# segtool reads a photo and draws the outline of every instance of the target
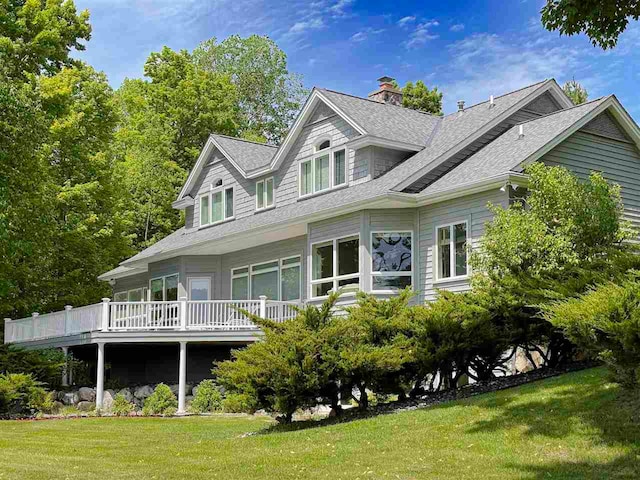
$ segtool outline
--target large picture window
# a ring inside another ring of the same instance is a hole
[[[211,279],[208,277],[192,277],[188,279],[189,295],[189,300],[201,301],[204,300],[211,300],[210,295]]]
[[[336,147],[332,149],[329,140],[325,140],[315,147],[315,153],[313,157],[301,162],[299,174],[300,180],[300,196],[307,196],[346,184],[346,149],[343,147]]]
[[[437,242],[436,247],[437,269],[437,279],[446,279],[466,276],[468,271],[467,256],[467,221],[437,227],[436,232]]]
[[[356,291],[360,288],[359,259],[359,236],[349,236],[312,245],[312,264],[311,297],[322,297],[328,295],[331,290]]]
[[[173,274],[167,276],[155,278],[150,281],[151,299],[153,301],[178,301],[178,274]]]
[[[371,250],[372,260],[372,291],[395,291],[412,285],[413,269],[413,263],[412,232],[373,232],[372,237],[372,246]]]
[[[234,217],[234,192],[233,187],[216,187],[216,188],[200,196],[200,226],[203,226],[218,223],[230,219]]]
[[[231,295],[233,300],[245,300],[250,299],[257,300],[263,295],[272,300],[294,301],[301,299],[301,256],[296,256],[233,269],[231,273]]]

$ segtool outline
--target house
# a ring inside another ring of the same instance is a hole
[[[284,141],[277,147],[211,134],[173,207],[185,211],[185,226],[99,277],[113,286],[114,297],[93,305],[6,322],[5,340],[31,348],[60,347],[95,363],[99,406],[105,382],[105,360],[110,366],[109,374],[127,384],[179,380],[179,409],[184,410],[185,384],[208,376],[213,359],[227,358],[232,347],[254,341],[259,332],[238,308],[281,322],[295,314],[294,304],[322,302],[331,290],[342,289],[341,304],[352,303],[357,289],[385,298],[410,285],[416,289],[418,302],[433,300],[437,289],[461,291],[469,287],[468,245],[476,246],[491,215],[487,203],[506,206],[527,188],[523,167],[534,160],[568,167],[582,177],[595,169],[621,185],[626,217],[638,226],[640,222],[640,130],[615,96],[606,96],[575,107],[552,78],[466,108],[461,101],[457,112],[440,117],[400,107],[402,93],[394,89],[388,77],[382,77],[380,87],[366,99],[315,87]]]

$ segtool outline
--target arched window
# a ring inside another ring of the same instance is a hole
[[[214,188],[222,186],[223,182],[221,178],[219,178],[215,180],[212,185],[213,185],[213,189]]]
[[[329,148],[331,144],[330,141],[331,140],[325,140],[316,145],[316,151],[324,150],[325,149]]]

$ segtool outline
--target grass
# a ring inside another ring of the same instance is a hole
[[[251,417],[127,418],[96,418],[72,420],[0,422],[0,479],[86,478],[203,479],[291,479],[295,478],[366,479],[512,479],[613,479],[640,478],[640,400],[623,394],[616,385],[607,383],[605,369],[598,368],[569,374],[516,388],[423,410],[382,416],[324,427],[290,431],[270,431],[265,434],[243,437],[245,433],[263,430],[272,424],[268,418]]]

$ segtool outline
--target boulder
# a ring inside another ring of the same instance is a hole
[[[153,388],[149,385],[145,385],[139,387],[135,389],[134,393],[134,397],[137,399],[143,400],[150,396],[153,392]]]
[[[179,384],[174,384],[169,386],[169,387],[174,395],[178,396],[179,386]],[[185,395],[190,395],[192,391],[192,389],[196,389],[198,387],[193,387],[189,384],[185,384]]]
[[[82,411],[83,412],[89,412],[95,410],[95,402],[85,401],[80,401],[77,406],[78,410]]]
[[[124,389],[122,389],[117,392],[117,395],[122,395],[128,402],[132,402],[134,401],[134,397],[130,390],[126,388]]]
[[[114,390],[105,390],[103,396],[102,410],[108,411],[111,410],[115,396],[115,394]]]
[[[74,392],[66,392],[63,396],[62,402],[66,405],[76,405],[80,400],[80,398],[78,392],[72,391]]]
[[[62,410],[64,408],[64,404],[62,402],[58,401],[54,401],[53,404],[53,406],[51,412],[54,414],[59,414]]]
[[[89,402],[95,402],[96,396],[96,392],[94,388],[86,387],[81,387],[78,391],[80,401]]]

